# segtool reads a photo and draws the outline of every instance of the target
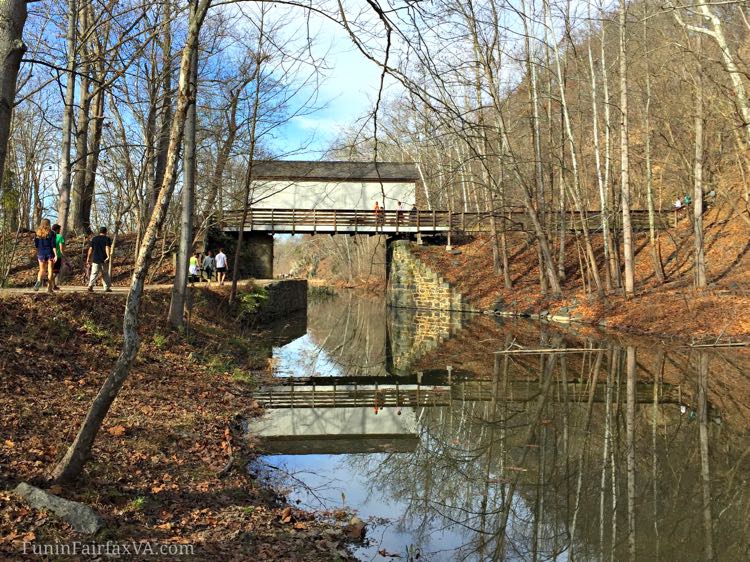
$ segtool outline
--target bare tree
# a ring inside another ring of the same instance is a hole
[[[190,69],[193,55],[197,49],[198,35],[212,0],[199,0],[191,14],[180,66],[177,103],[171,130],[166,172],[157,199],[157,203],[141,242],[128,296],[123,323],[123,345],[122,350],[110,374],[91,405],[75,439],[53,472],[54,479],[58,481],[72,480],[78,477],[90,455],[93,443],[106,415],[128,376],[139,348],[138,327],[142,293],[158,231],[164,222],[173,188],[173,177],[177,172],[177,163],[183,137],[186,117],[190,98]]]

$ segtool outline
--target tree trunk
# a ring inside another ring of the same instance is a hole
[[[22,56],[26,51],[26,46],[23,41],[23,31],[27,15],[26,1],[21,0],[7,0],[0,5],[0,56],[0,109],[0,178],[4,178],[5,162],[15,99],[17,77]]]
[[[529,91],[529,101],[531,112],[530,124],[534,149],[534,166],[536,190],[537,208],[543,219],[546,215],[544,188],[544,179],[539,112],[539,104],[536,65],[532,60],[532,52],[530,40],[531,36],[528,23],[530,17],[527,13],[526,2],[522,0],[522,17],[524,29],[524,40],[526,60],[526,71],[530,86]],[[539,265],[539,275],[540,291],[543,295],[547,293],[547,285],[541,248],[537,247],[537,257]]]
[[[653,174],[651,158],[651,127],[650,123],[651,93],[651,86],[650,69],[647,61],[646,76],[646,93],[644,122],[645,134],[645,156],[646,176],[647,202],[649,222],[649,231],[651,254],[654,273],[658,282],[665,283],[665,276],[661,260],[658,236],[656,232],[653,190]],[[646,40],[644,36],[644,45]]]
[[[587,49],[591,87],[592,113],[592,127],[593,145],[595,160],[595,172],[599,194],[600,210],[602,230],[605,278],[605,286],[608,291],[612,289],[612,279],[610,267],[610,228],[605,179],[602,172],[601,151],[599,135],[599,126],[597,80],[591,44],[594,36],[593,23],[589,3],[590,38],[587,42]]]
[[[704,246],[703,221],[703,181],[704,137],[704,116],[703,83],[702,69],[699,62],[695,90],[695,115],[694,119],[695,127],[694,183],[693,209],[694,217],[693,223],[694,229],[694,282],[697,289],[704,289],[707,285]],[[698,41],[699,58],[702,54],[699,36]]]
[[[170,139],[170,129],[172,125],[172,65],[171,42],[172,37],[171,28],[171,0],[166,0],[163,5],[164,13],[163,17],[162,48],[162,91],[161,120],[156,153],[155,172],[152,187],[149,191],[148,213],[150,214],[153,207],[166,170],[167,162],[167,155]]]
[[[196,158],[196,122],[198,53],[196,49],[191,61],[189,96],[189,105],[186,116],[184,143],[184,166],[183,177],[180,240],[176,262],[174,281],[168,317],[169,324],[175,328],[183,326],[185,305],[187,301],[187,291],[189,262],[192,252],[195,192]]]
[[[578,156],[566,97],[564,80],[561,65],[561,59],[557,43],[553,41],[553,49],[555,60],[555,66],[557,74],[565,135],[569,149],[573,179],[573,188],[571,192],[572,198],[580,216],[587,261],[599,296],[603,296],[603,290],[589,232],[587,217],[581,202],[581,185],[578,161]],[[553,29],[552,20],[547,0],[545,0],[544,4],[548,28]]]
[[[61,231],[64,237],[67,232],[71,194],[71,141],[73,125],[73,119],[75,92],[76,46],[77,20],[77,0],[68,0],[68,22],[66,42],[67,56],[67,78],[65,97],[65,102],[62,119],[62,149],[60,169],[60,181],[58,211],[58,222],[61,226]]]
[[[628,98],[627,65],[625,43],[625,33],[626,7],[625,0],[620,0],[619,19],[619,43],[620,99],[621,121],[620,133],[621,141],[621,187],[622,223],[625,278],[624,285],[626,298],[634,295],[634,256],[633,237],[630,212],[629,156],[628,113]]]
[[[181,61],[177,105],[171,130],[166,172],[157,199],[157,204],[151,216],[141,243],[128,295],[123,323],[123,347],[113,369],[91,405],[75,439],[53,472],[53,478],[57,481],[69,481],[78,477],[90,455],[94,440],[108,411],[128,376],[139,347],[138,329],[141,300],[144,284],[158,232],[164,222],[172,193],[189,100],[189,78],[192,57],[197,48],[198,36],[211,0],[200,0],[191,14]]]
[[[82,196],[81,223],[83,232],[87,234],[92,233],[91,220],[91,212],[95,194],[96,173],[98,168],[102,137],[105,106],[105,91],[99,87],[93,97],[94,116],[90,121],[90,126],[93,125],[93,129],[91,133],[87,160],[85,182]],[[103,74],[100,74],[100,78],[104,78]]]
[[[83,72],[80,79],[79,98],[79,106],[77,128],[75,137],[76,153],[71,199],[70,217],[69,221],[74,231],[80,233],[84,231],[82,218],[84,193],[86,178],[86,168],[88,159],[89,115],[92,98],[90,90],[90,77],[92,69],[88,45],[83,41],[82,46],[83,57],[82,66]],[[87,37],[89,30],[88,8],[85,4],[79,7],[80,29],[80,37]]]

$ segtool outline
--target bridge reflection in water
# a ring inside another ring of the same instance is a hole
[[[750,365],[748,354],[661,347],[648,340],[616,340],[587,337],[530,322],[498,322],[490,318],[427,314],[416,311],[386,311],[382,302],[345,297],[310,305],[307,336],[274,351],[282,371],[275,383],[259,390],[257,397],[269,410],[269,417],[256,427],[265,438],[269,465],[282,468],[314,490],[314,494],[291,488],[289,498],[312,508],[350,506],[371,523],[373,543],[357,551],[369,560],[382,548],[405,557],[417,549],[424,560],[536,560],[573,557],[586,560],[745,560],[750,549],[750,529],[747,522],[750,494],[741,475],[750,473],[750,395],[745,387]],[[498,354],[494,351],[517,348],[590,348],[572,353],[546,354]]]

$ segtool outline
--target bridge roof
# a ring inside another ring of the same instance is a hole
[[[386,162],[322,161],[280,161],[263,160],[254,162],[253,169],[253,175],[256,180],[309,181],[343,181],[376,182],[380,181],[395,182],[417,182],[420,178],[417,167],[414,163]]]

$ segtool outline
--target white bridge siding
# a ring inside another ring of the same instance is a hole
[[[415,202],[415,183],[409,182],[340,181],[298,181],[267,180],[253,182],[251,201],[251,207],[255,209],[286,209],[327,210],[338,209],[372,211],[376,201],[389,210],[396,210],[398,201],[401,201],[405,210],[409,210]]]

